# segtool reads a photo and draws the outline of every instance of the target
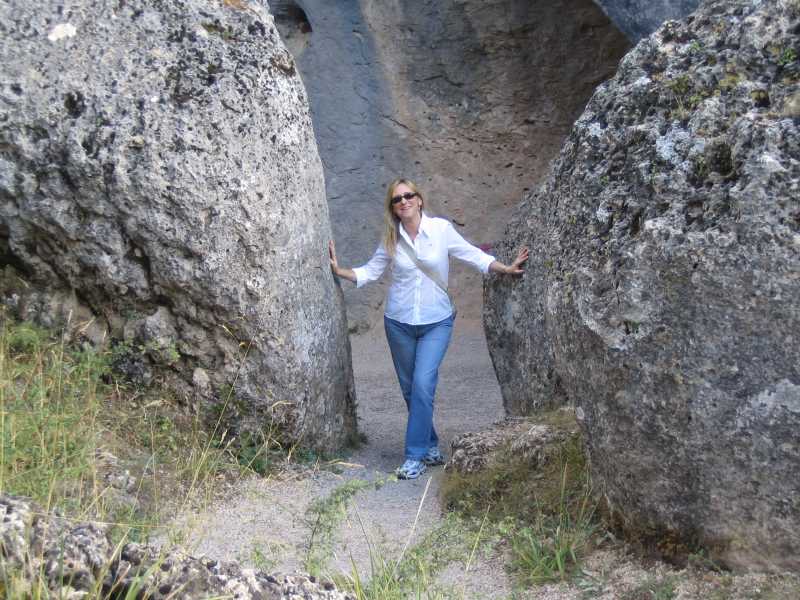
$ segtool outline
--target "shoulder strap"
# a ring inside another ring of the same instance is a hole
[[[438,274],[419,261],[414,250],[406,240],[398,231],[397,239],[397,243],[416,266],[447,294],[449,301],[455,312],[455,304],[446,284],[442,280]]]

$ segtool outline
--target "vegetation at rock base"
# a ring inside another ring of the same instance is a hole
[[[170,392],[162,385],[134,386],[115,376],[113,365],[127,349],[116,346],[103,350],[66,342],[62,333],[0,315],[0,492],[30,497],[47,511],[58,510],[76,520],[90,520],[110,524],[114,539],[140,540],[164,530],[175,510],[187,505],[202,504],[221,490],[221,485],[253,472],[266,476],[287,464],[288,457],[305,462],[319,458],[297,447],[281,448],[267,426],[260,436],[250,435],[234,444],[224,431],[209,431],[202,419],[176,401]]]
[[[123,384],[112,372],[113,350],[102,351],[66,343],[61,333],[5,318],[0,321],[0,492],[31,496],[48,511],[58,509],[72,519],[110,524],[116,543],[153,537],[181,536],[168,520],[178,510],[206,502],[220,490],[221,484],[258,471],[268,475],[290,459],[319,460],[296,447],[282,451],[268,429],[233,448],[224,435],[214,436],[157,384],[146,388]],[[399,557],[368,537],[369,568],[353,566],[349,573],[334,573],[328,565],[337,550],[338,529],[345,518],[361,521],[353,499],[377,485],[403,485],[390,477],[377,481],[349,480],[311,505],[306,515],[309,534],[304,568],[316,575],[330,579],[360,600],[391,600],[411,597],[439,600],[468,597],[460,584],[445,584],[437,579],[447,566],[466,573],[479,560],[493,557],[506,565],[516,578],[520,598],[548,582],[560,582],[585,598],[600,597],[615,585],[603,571],[587,565],[587,554],[609,545],[594,501],[581,443],[571,413],[561,410],[536,418],[567,433],[536,470],[503,447],[488,468],[471,478],[446,470],[441,497],[446,512],[438,524],[412,543],[410,535]],[[661,571],[619,589],[626,600],[678,598],[687,578],[705,581],[710,599],[745,598],[772,600],[794,597],[800,588],[797,578],[758,579],[744,587],[740,580],[696,555],[684,572]],[[52,597],[45,582],[24,582],[12,574],[0,577],[1,594],[11,598]],[[252,547],[241,559],[270,572],[290,546]]]
[[[487,467],[469,475],[449,472],[442,486],[441,498],[446,506],[473,520],[482,514],[493,524],[494,537],[509,547],[511,556],[509,568],[523,584],[530,585],[554,581],[569,581],[580,566],[583,557],[591,548],[599,528],[597,504],[593,494],[585,456],[572,414],[568,411],[556,410],[535,419],[563,430],[566,434],[562,441],[549,449],[543,464],[533,469],[530,460],[512,451],[509,444],[495,452]]]

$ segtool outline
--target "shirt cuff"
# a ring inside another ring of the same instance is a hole
[[[494,256],[484,253],[482,260],[480,264],[480,269],[484,275],[489,273],[489,267],[496,259]]]
[[[356,278],[356,287],[359,288],[363,286],[367,283],[366,269],[362,267],[353,268]]]

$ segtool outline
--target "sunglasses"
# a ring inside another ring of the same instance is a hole
[[[413,192],[408,192],[403,194],[391,197],[392,204],[396,204],[400,203],[403,199],[409,201],[418,195],[417,193]]]

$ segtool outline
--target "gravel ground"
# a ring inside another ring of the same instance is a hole
[[[382,330],[375,328],[370,333],[351,337],[360,429],[367,437],[367,443],[345,459],[337,474],[329,469],[305,469],[266,479],[252,478],[239,482],[225,500],[201,512],[178,516],[185,548],[222,560],[237,560],[270,572],[303,571],[307,545],[315,526],[306,515],[310,505],[350,481],[383,482],[379,487],[369,486],[356,494],[333,538],[327,567],[329,572],[351,574],[354,563],[362,580],[370,577],[370,556],[394,562],[408,542],[413,544],[444,521],[437,499],[442,467],[433,468],[416,481],[397,481],[389,476],[401,461],[406,413]],[[586,561],[584,575],[571,584],[552,584],[516,592],[504,568],[505,557],[478,552],[466,569],[468,551],[443,569],[428,588],[448,590],[450,597],[467,599],[608,600],[643,600],[653,598],[721,600],[756,599],[777,600],[800,597],[800,580],[795,576],[733,575],[700,571],[676,571],[661,562],[642,563],[619,542],[594,552]],[[446,453],[451,439],[462,432],[480,430],[503,417],[502,401],[479,320],[457,319],[452,343],[441,369],[435,420]],[[672,595],[655,595],[653,585],[672,586]]]
[[[350,509],[336,536],[335,552],[328,564],[333,571],[350,573],[354,561],[362,577],[370,574],[370,547],[386,558],[399,556],[405,543],[419,539],[442,521],[437,495],[442,467],[433,468],[416,481],[396,481],[389,476],[402,461],[406,411],[392,365],[387,345],[381,329],[366,334],[351,337],[354,371],[359,408],[359,428],[367,437],[367,443],[346,458],[347,464],[339,474],[326,470],[312,470],[271,479],[255,478],[242,481],[224,503],[212,506],[202,513],[181,516],[187,536],[186,544],[192,551],[224,560],[236,559],[280,572],[302,570],[307,544],[314,528],[305,515],[309,505],[350,480],[387,481],[377,489],[371,487],[358,493],[350,503]],[[447,452],[451,438],[463,432],[480,429],[503,417],[501,394],[490,361],[481,325],[478,321],[458,319],[448,353],[440,371],[435,420],[443,451]],[[493,575],[503,592],[498,597],[506,595],[507,580],[502,571]],[[460,588],[472,578],[457,577]],[[469,571],[480,574],[480,566],[475,563]],[[447,579],[456,578],[452,566]]]

